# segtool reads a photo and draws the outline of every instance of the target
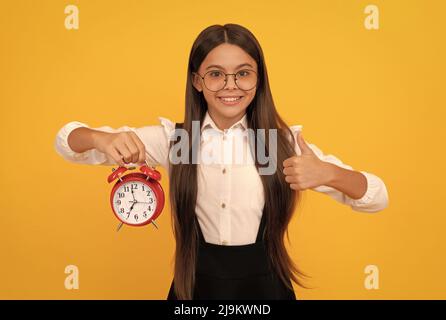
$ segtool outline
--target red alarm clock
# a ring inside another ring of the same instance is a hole
[[[110,183],[118,179],[111,191],[110,198],[110,202],[113,212],[120,222],[117,231],[125,224],[132,226],[143,226],[151,223],[157,228],[155,221],[162,211],[164,206],[165,199],[164,192],[160,183],[161,175],[155,168],[148,165],[142,165],[139,169],[140,172],[134,172],[123,175],[128,169],[135,169],[135,167],[126,168],[121,166],[116,169],[112,169],[113,173],[108,178],[108,182]]]

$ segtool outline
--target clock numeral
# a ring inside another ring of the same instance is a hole
[[[120,213],[124,213],[124,208],[120,208],[120,212],[119,210]]]
[[[145,187],[146,186],[142,185],[142,191],[145,191]]]
[[[137,214],[135,214],[134,217],[135,220],[138,221],[138,217],[139,218]]]
[[[150,211],[152,211],[152,209],[150,205],[148,207],[149,212]]]
[[[130,215],[130,210],[127,214],[126,220],[127,219],[128,219]]]
[[[148,204],[149,202],[149,204],[153,204],[153,198],[149,198]]]
[[[147,190],[147,196],[150,196],[151,191],[149,190]]]
[[[136,190],[138,189],[138,185],[137,184],[133,184],[131,185],[132,191],[133,189]]]
[[[125,194],[123,193],[118,193],[118,197],[120,198],[124,198],[125,196]]]
[[[130,190],[129,186],[127,185],[122,188],[124,188],[124,192],[129,192]]]
[[[142,217],[147,218],[147,214],[144,210],[143,215],[144,216]]]
[[[121,200],[117,200],[116,203],[116,204],[120,205],[121,204]]]

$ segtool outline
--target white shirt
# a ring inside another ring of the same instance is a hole
[[[261,179],[254,162],[234,160],[228,162],[217,156],[218,162],[202,161],[198,164],[197,173],[198,189],[196,207],[196,213],[206,242],[217,244],[232,245],[240,245],[254,243],[256,238],[264,205],[264,197]],[[170,139],[175,129],[175,123],[166,118],[159,117],[161,125],[153,125],[136,128],[125,126],[115,129],[108,126],[97,127],[92,129],[110,132],[134,131],[144,144],[148,154],[147,159],[150,164],[163,166],[169,173],[169,155]],[[359,171],[367,177],[367,191],[361,199],[353,199],[336,189],[324,185],[310,189],[326,194],[338,202],[350,206],[353,210],[363,212],[376,212],[388,207],[388,194],[385,184],[378,176],[364,171]],[[231,133],[247,130],[247,114],[230,128],[223,131],[218,128],[207,112],[201,127],[201,155],[211,155],[215,152],[220,155],[224,154],[224,159],[234,159],[233,148],[235,142],[231,138]],[[102,165],[118,165],[111,157],[94,149],[79,153],[74,152],[68,145],[67,138],[71,131],[79,127],[90,127],[85,123],[74,121],[68,123],[61,128],[57,134],[55,142],[55,148],[58,154],[68,161],[81,164]],[[307,142],[309,146],[321,160],[332,163],[346,169],[353,170],[351,166],[343,163],[336,157],[330,154],[326,155],[315,145]],[[302,129],[302,125],[289,126],[295,136]],[[212,139],[208,139],[206,133],[210,127],[212,131]],[[296,142],[295,147],[297,156],[301,154],[300,148]],[[248,161],[252,159],[248,151]],[[133,162],[127,166],[137,166]],[[220,150],[215,150],[217,145]]]

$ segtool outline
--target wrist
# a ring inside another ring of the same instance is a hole
[[[107,133],[98,130],[90,129],[89,133],[91,145],[92,148],[98,149],[98,142],[101,137],[105,134]]]
[[[325,162],[324,161],[325,171],[326,183],[324,184],[330,187],[334,187],[334,186],[338,180],[339,172],[339,167],[331,163]]]

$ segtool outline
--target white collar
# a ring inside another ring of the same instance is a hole
[[[211,117],[208,112],[207,110],[201,127],[201,131],[210,126],[211,127],[216,130],[222,132],[222,130],[217,127],[217,126]],[[247,114],[245,113],[243,117],[238,121],[232,125],[229,129],[239,128],[239,127],[243,129],[243,130],[247,129],[248,125],[247,120]]]

